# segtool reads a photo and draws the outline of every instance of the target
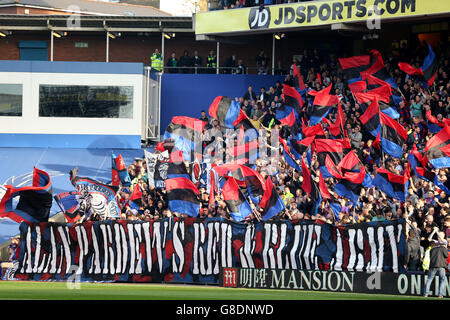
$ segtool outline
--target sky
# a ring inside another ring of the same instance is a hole
[[[160,9],[167,12],[177,16],[191,16],[192,14],[193,9],[191,9],[195,6],[193,4],[199,1],[193,0],[160,0]]]

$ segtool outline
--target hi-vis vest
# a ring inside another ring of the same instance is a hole
[[[156,54],[154,52],[151,56],[151,67],[156,70],[156,71],[161,72],[163,68],[163,62],[162,58],[160,54]]]
[[[208,56],[207,59],[207,67],[214,68],[216,67],[216,56]]]
[[[422,267],[424,271],[428,271],[429,270],[430,262],[430,252],[432,247],[430,246],[426,249],[423,260]]]

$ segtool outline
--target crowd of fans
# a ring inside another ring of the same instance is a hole
[[[429,123],[425,113],[429,110],[437,119],[448,118],[450,111],[450,83],[448,76],[450,69],[449,58],[437,47],[435,51],[440,61],[439,71],[433,86],[426,88],[398,68],[398,62],[406,62],[419,66],[428,52],[426,46],[419,46],[415,49],[403,47],[388,54],[384,54],[385,65],[400,88],[396,93],[403,98],[397,109],[400,114],[399,122],[408,130],[408,141],[403,147],[404,151],[401,159],[392,158],[386,154],[379,165],[373,162],[369,156],[369,148],[374,139],[364,128],[359,118],[363,112],[355,100],[339,65],[336,55],[332,54],[324,57],[316,49],[312,52],[304,51],[301,61],[294,61],[298,66],[308,88],[319,90],[333,84],[331,93],[339,96],[346,118],[346,127],[352,147],[373,178],[377,167],[382,166],[394,173],[404,176],[408,154],[414,143],[421,152],[426,143],[433,135],[428,129]],[[405,218],[408,225],[407,237],[409,250],[421,256],[432,240],[450,238],[450,214],[449,195],[439,189],[433,183],[420,179],[412,173],[406,204],[388,197],[375,187],[362,189],[359,204],[355,207],[346,198],[340,198],[342,210],[337,218],[324,200],[315,215],[311,214],[313,202],[310,195],[301,189],[302,175],[286,163],[280,149],[278,168],[269,168],[260,158],[255,169],[265,177],[277,173],[272,179],[287,209],[271,219],[308,220],[319,219],[335,225],[341,225],[373,221],[394,220]],[[146,164],[143,159],[137,159],[127,168],[134,185],[139,182],[143,193],[140,213],[129,209],[128,203],[133,187],[120,191],[118,197],[124,219],[146,220],[185,215],[170,211],[165,190],[148,186]],[[289,130],[275,119],[275,110],[282,102],[282,83],[278,82],[272,86],[255,90],[250,86],[241,96],[236,98],[256,129],[263,130],[269,128],[279,130],[281,137],[286,138],[289,134]],[[201,205],[199,217],[223,217],[231,220],[226,205],[219,194],[214,208],[209,206],[209,195],[204,187],[199,189]],[[450,173],[448,168],[434,170],[443,184],[450,188]],[[313,154],[310,169],[313,177],[318,177],[319,170],[316,155]],[[220,128],[220,123],[207,117],[207,112],[202,112],[200,119],[207,121],[211,127]],[[407,260],[409,269],[414,270],[420,268],[420,264],[411,252],[411,259]],[[312,104],[305,104],[304,116],[308,115]],[[285,80],[286,84],[292,85],[292,76],[288,75]],[[332,178],[324,179],[329,187],[333,183]],[[257,63],[261,65],[265,59],[262,51],[261,58]],[[257,214],[249,217],[248,222],[258,218]],[[334,122],[334,111],[327,117]]]

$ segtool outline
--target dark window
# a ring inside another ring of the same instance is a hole
[[[48,59],[48,54],[47,41],[19,41],[20,56],[20,60],[28,60],[47,61]]]
[[[90,86],[68,85],[40,85],[39,90],[39,116],[42,117],[105,118],[133,118],[133,86]]]
[[[22,84],[0,84],[0,116],[22,116]]]

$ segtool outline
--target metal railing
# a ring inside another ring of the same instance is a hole
[[[166,66],[162,68],[164,74],[165,73],[175,74],[179,73],[184,74],[250,74],[273,75],[286,75],[290,73],[284,69],[276,68],[267,68],[264,73],[258,73],[258,67],[247,67],[243,68],[235,67],[202,67],[204,66],[196,67],[168,67]]]

